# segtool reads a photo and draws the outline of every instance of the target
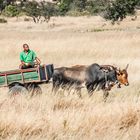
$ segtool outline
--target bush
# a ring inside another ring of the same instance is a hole
[[[68,14],[66,15],[71,16],[77,17],[80,16],[87,16],[91,14],[87,11],[80,12],[78,11],[70,11],[66,13]]]
[[[2,14],[8,17],[12,17],[17,16],[24,15],[25,12],[25,15],[32,17],[33,21],[36,23],[41,22],[39,21],[44,21],[48,22],[50,20],[51,16],[59,16],[57,15],[63,16],[67,15],[74,16],[81,16],[97,14],[103,15],[104,18],[108,20],[112,20],[114,24],[115,21],[120,21],[124,19],[127,15],[131,14],[135,14],[135,11],[136,5],[138,9],[140,6],[140,0],[58,0],[58,2],[54,3],[50,3],[45,1],[39,2],[35,1],[23,0],[20,1],[21,3],[17,5],[15,5],[15,0],[0,0],[0,13],[2,10]]]
[[[61,0],[58,6],[59,11],[59,15],[63,15],[62,16],[66,15],[66,14],[70,9],[70,5],[72,1],[73,0]]]
[[[42,17],[44,17],[45,20],[44,21],[48,22],[50,20],[51,16],[57,16],[58,12],[58,7],[55,5],[51,3],[43,2],[41,2],[40,5],[40,13]]]
[[[3,15],[8,17],[12,17],[20,15],[19,14],[19,10],[17,6],[9,5],[7,6],[6,6],[4,10],[2,12]]]
[[[64,16],[67,12],[69,9],[68,5],[64,3],[63,3],[59,5],[59,14]]]
[[[131,14],[135,14],[135,8],[138,3],[138,0],[115,0],[117,1],[113,1],[107,6],[106,11],[104,15],[104,18],[108,20],[112,20],[113,24],[115,21],[122,21],[127,15]]]
[[[0,23],[7,23],[7,20],[3,19],[5,18],[0,18]]]
[[[86,6],[87,2],[87,0],[73,0],[73,1],[70,6],[71,6],[71,10],[75,10],[81,12],[85,11]]]
[[[24,21],[26,21],[26,22],[30,21],[30,19],[26,17],[25,16]]]
[[[25,8],[24,11],[28,17],[29,16],[32,17],[34,22],[36,23],[39,22],[40,16],[41,15],[39,6],[37,2],[35,1],[31,1],[33,2],[28,2],[25,4]]]
[[[69,3],[68,0],[64,0],[60,2],[59,7],[59,8],[61,15],[65,15],[66,13],[66,15],[77,16],[82,15],[86,15],[87,12],[87,15],[91,15],[103,12],[105,10],[106,6],[109,1],[110,0],[71,0]]]
[[[54,4],[43,1],[44,2],[39,2],[39,3],[35,1],[29,1],[31,2],[27,2],[25,5],[25,7],[23,11],[27,14],[25,15],[32,17],[34,22],[37,23],[41,22],[39,21],[44,21],[48,22],[50,20],[51,16],[57,15],[58,12],[57,5],[54,5]],[[41,19],[43,16],[44,20]]]

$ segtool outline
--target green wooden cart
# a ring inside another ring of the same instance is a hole
[[[53,64],[48,64],[50,65],[43,65],[37,68],[23,69],[12,70],[8,71],[0,72],[0,87],[9,87],[9,92],[13,94],[21,92],[26,91],[30,92],[32,91],[33,95],[36,91],[37,92],[41,93],[42,91],[39,85],[44,83],[48,83],[51,78],[52,77],[54,68],[53,69]]]

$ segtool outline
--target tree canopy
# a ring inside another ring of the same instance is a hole
[[[134,15],[136,11],[140,6],[140,0],[56,0],[56,2],[55,3],[45,2],[47,1],[38,2],[34,0],[33,1],[25,0],[20,0],[18,4],[16,0],[0,0],[0,14],[2,14],[6,16],[11,16],[9,17],[17,16],[22,12],[24,13],[28,16],[32,17],[34,22],[37,23],[40,21],[41,17],[44,17],[44,21],[50,21],[48,20],[52,17],[50,16],[61,16],[70,15],[74,16],[86,15],[96,15],[98,14],[102,16],[107,20],[112,20],[113,22],[117,21],[121,21],[128,15]]]

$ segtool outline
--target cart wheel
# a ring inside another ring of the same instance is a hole
[[[33,95],[38,95],[42,94],[42,90],[40,86],[37,85],[34,89],[34,91]]]
[[[36,84],[31,84],[30,86],[29,84],[27,88],[28,90],[32,97],[33,96],[34,96],[42,94],[42,90],[40,86]]]
[[[28,94],[28,90],[24,87],[20,85],[17,85],[13,86],[9,88],[9,93],[8,91],[9,95],[20,95],[18,94],[23,95]]]

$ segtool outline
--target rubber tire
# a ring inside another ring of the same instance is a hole
[[[41,95],[42,94],[42,90],[40,86],[39,85],[31,84],[33,85],[29,85],[27,88],[28,90],[31,95],[32,96]]]
[[[21,94],[19,95],[24,95],[28,94],[28,90],[23,86],[19,85],[15,85],[15,86],[9,88],[9,90],[8,94],[11,95],[16,95]]]
[[[34,89],[34,95],[38,95],[42,94],[42,90],[40,86],[37,85]]]

